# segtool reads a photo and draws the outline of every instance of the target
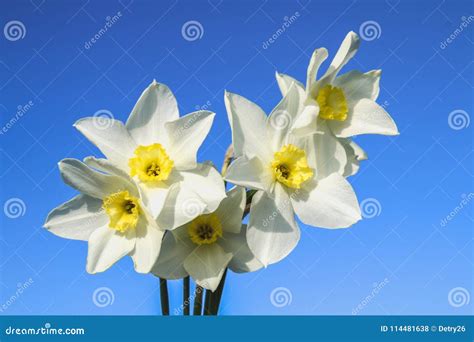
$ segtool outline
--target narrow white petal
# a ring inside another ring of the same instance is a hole
[[[300,232],[295,220],[290,199],[283,189],[278,184],[275,188],[275,198],[271,198],[267,193],[260,191],[255,194],[252,200],[250,216],[247,234],[247,241],[251,251],[264,266],[275,263],[283,259],[294,249],[298,242],[300,237]]]
[[[164,232],[164,231],[159,228],[156,223],[148,214],[142,213],[142,218],[136,228],[136,234],[135,247],[131,255],[136,272],[141,273],[149,273],[157,260],[160,253]]]
[[[325,74],[321,79],[321,83],[331,83],[342,68],[356,53],[358,49],[360,44],[360,40],[357,34],[351,31],[346,36],[338,50],[328,69]]]
[[[232,257],[232,253],[226,253],[217,243],[207,245],[202,245],[197,248],[185,259],[184,266],[186,270],[195,281],[199,285],[204,288],[215,291],[221,279],[225,269]]]
[[[379,84],[380,82],[381,70],[373,70],[366,73],[362,73],[358,71],[351,71],[338,77],[334,80],[333,85],[342,88],[347,99],[350,104],[353,104],[361,99],[366,98],[375,101],[379,94],[380,89]]]
[[[249,159],[243,156],[236,159],[230,165],[225,176],[226,180],[231,183],[253,189],[269,191],[273,182],[273,180],[270,171],[270,164],[265,165],[256,157]]]
[[[104,155],[114,163],[124,170],[128,170],[128,159],[132,156],[136,146],[136,144],[121,121],[105,118],[88,117],[77,121],[74,125],[81,133],[95,145],[97,146]]]
[[[317,74],[318,71],[322,63],[327,59],[328,55],[328,51],[324,48],[319,48],[314,51],[311,57],[308,67],[307,71],[306,90],[309,92],[316,80]]]
[[[44,227],[52,233],[60,237],[70,239],[87,241],[92,232],[98,228],[107,224],[109,220],[107,216],[102,209],[102,201],[98,199],[85,195],[81,194],[68,201],[54,209],[48,215]]]
[[[118,167],[107,159],[100,158],[96,158],[91,156],[84,158],[84,163],[88,166],[99,171],[112,175],[117,176],[123,179],[123,181],[127,182],[130,186],[126,188],[131,188],[135,189],[135,193],[137,191],[137,187],[135,183],[128,173],[122,169]]]
[[[294,78],[288,75],[276,72],[275,75],[280,91],[283,97],[287,94],[292,84],[295,83],[297,87],[303,88],[302,89],[304,93],[304,85],[300,82]]]
[[[172,160],[174,161],[175,167],[181,170],[191,169],[197,166],[196,157],[199,148],[210,131],[215,115],[214,113],[207,111],[198,111],[186,115],[174,121],[169,122],[165,125],[169,141],[169,153]]]
[[[370,99],[362,99],[356,103],[353,107],[349,109],[348,118],[344,121],[331,121],[329,124],[331,129],[336,136],[341,137],[348,137],[363,134],[399,135],[399,133],[395,123],[385,109]]]
[[[321,180],[308,182],[305,187],[293,193],[291,199],[296,214],[303,223],[317,227],[326,228],[345,228],[352,225],[361,219],[360,210],[356,196],[352,187],[343,176],[336,173],[333,174]]]
[[[161,252],[156,263],[155,264],[152,269],[152,273],[159,277],[167,279],[180,279],[186,277],[188,274],[184,267],[184,261],[196,247],[188,238],[187,240],[177,238],[174,233],[175,232],[181,229],[186,229],[186,227],[182,227],[172,232],[170,231],[166,232],[162,245]]]
[[[85,194],[97,198],[102,199],[109,194],[126,189],[130,190],[134,197],[138,195],[134,189],[129,188],[129,182],[117,176],[107,175],[94,171],[78,160],[74,159],[64,159],[59,164],[60,173],[65,183]]]
[[[347,162],[346,166],[344,170],[343,176],[346,177],[356,174],[358,171],[360,166],[360,162],[367,159],[367,155],[363,149],[353,141],[346,138],[338,138],[343,145],[345,149],[347,158]]]
[[[270,161],[272,157],[272,151],[265,135],[266,117],[265,113],[259,106],[243,97],[232,93],[226,92],[224,98],[227,112],[232,131],[232,141],[234,149],[234,153],[236,157],[244,155],[250,158],[256,156],[263,160]]]
[[[295,120],[303,106],[305,95],[301,88],[299,88],[294,84],[292,84],[288,92],[272,111],[268,117],[266,123],[266,131],[271,143],[271,147],[273,151],[279,151],[283,145],[287,144],[287,138]]]
[[[236,233],[240,232],[243,212],[245,208],[246,200],[245,188],[237,186],[227,192],[227,197],[222,200],[219,206],[215,212],[219,219],[223,224],[223,230],[226,232]]]
[[[160,143],[167,147],[168,143],[165,128],[165,123],[179,118],[178,106],[175,97],[169,88],[165,85],[153,81],[142,94],[132,111],[127,121],[126,126],[134,140],[140,145],[149,145],[155,143]]]
[[[320,133],[317,118],[319,114],[319,106],[317,102],[311,98],[309,98],[305,101],[304,106],[299,114],[296,118],[293,124],[292,128],[291,133],[298,136],[304,136],[313,134]]]
[[[106,225],[95,230],[90,236],[88,246],[87,266],[86,268],[87,272],[92,274],[105,271],[109,268],[116,262],[128,254],[133,250],[135,243],[135,234],[133,230],[129,230],[128,235],[123,235],[110,228]]]
[[[318,179],[327,177],[329,175],[335,172],[343,175],[347,160],[346,150],[337,137],[334,136],[327,126],[325,122],[322,122],[319,127],[323,133],[321,134],[315,134],[307,137],[306,144],[306,149],[309,166],[316,170],[316,176]]]
[[[247,241],[246,232],[247,234],[247,226],[243,224],[241,230],[237,234],[233,233],[229,233],[224,236],[219,242],[219,243],[226,252],[232,253],[233,257],[229,264],[229,267],[233,272],[240,273],[252,272],[262,268],[263,264],[254,256],[249,247]]]

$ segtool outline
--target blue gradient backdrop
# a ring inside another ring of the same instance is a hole
[[[0,259],[0,314],[159,314],[159,294],[155,277],[135,274],[130,260],[122,260],[106,273],[90,276],[85,271],[87,243],[60,239],[41,228],[48,211],[76,194],[60,181],[56,163],[67,156],[79,158],[100,153],[71,126],[76,120],[106,108],[118,119],[125,120],[143,89],[155,78],[175,91],[182,115],[205,105],[218,114],[211,132],[200,151],[200,158],[221,165],[223,153],[230,142],[230,133],[223,102],[224,89],[246,96],[269,111],[281,98],[274,77],[276,69],[304,81],[307,63],[314,48],[326,46],[332,56],[348,31],[358,31],[365,21],[376,21],[380,28],[378,39],[363,40],[358,54],[344,69],[383,69],[380,99],[397,123],[402,134],[398,137],[366,136],[357,139],[370,156],[356,176],[350,178],[360,200],[374,199],[380,204],[377,216],[365,219],[348,230],[326,230],[302,226],[302,242],[285,261],[253,274],[229,275],[222,304],[223,314],[352,314],[355,308],[358,314],[472,314],[473,274],[473,205],[470,200],[473,190],[473,125],[454,130],[447,121],[450,113],[458,109],[467,121],[473,114],[473,17],[473,4],[468,1],[183,1],[9,1],[1,0],[0,23],[2,28],[13,19],[24,23],[26,37],[13,42],[0,35],[0,124],[5,127],[20,107],[32,100],[33,106],[1,136],[0,205],[15,197],[25,202],[24,215],[13,219],[1,212]],[[182,25],[192,19],[203,25],[203,37],[192,42],[182,38]],[[95,289],[107,286],[114,294],[113,305],[97,307],[92,300]],[[84,45],[106,24],[106,17],[121,11],[122,17],[88,50]],[[286,305],[272,305],[271,294],[278,287],[286,288]],[[172,311],[180,306],[181,283],[171,282]],[[297,17],[282,35],[276,32],[291,15]],[[460,304],[449,292],[460,287]],[[18,286],[30,280],[31,284],[20,294]],[[275,33],[278,38],[266,48],[262,47]],[[453,211],[457,212],[445,225],[441,221]],[[455,38],[444,46],[440,45],[451,35]],[[456,209],[464,198],[468,199],[461,209]]]

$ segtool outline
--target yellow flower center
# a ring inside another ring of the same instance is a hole
[[[134,157],[130,158],[129,161],[130,172],[131,176],[138,176],[139,179],[144,182],[150,182],[163,181],[167,179],[172,170],[174,163],[170,158],[161,144],[156,143],[148,146],[138,146],[134,152]]]
[[[220,221],[216,214],[212,213],[206,215],[202,215],[193,220],[188,226],[188,234],[191,239],[194,243],[198,245],[209,244],[216,242],[218,238],[222,237],[222,226]]]
[[[271,167],[275,180],[288,187],[299,189],[304,182],[313,177],[313,171],[308,165],[305,151],[291,144],[287,144],[279,152],[274,153],[274,159],[271,164]]]
[[[348,111],[348,107],[345,95],[342,89],[337,87],[334,87],[330,85],[326,85],[320,89],[316,97],[316,99],[320,108],[319,116],[323,119],[330,120],[335,120],[342,121],[346,120]]]
[[[123,233],[130,229],[134,229],[138,223],[140,212],[140,207],[137,198],[130,195],[128,191],[119,191],[121,192],[114,193],[104,198],[102,206],[109,218],[109,227]]]

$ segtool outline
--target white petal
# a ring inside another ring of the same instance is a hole
[[[173,233],[181,229],[186,229],[186,227],[180,228],[172,232],[168,231],[165,235],[162,245],[161,252],[155,265],[153,266],[152,273],[159,277],[167,279],[180,279],[186,277],[188,274],[184,267],[184,261],[196,247],[188,238],[187,240],[177,238]]]
[[[271,161],[272,156],[272,152],[265,136],[266,116],[262,109],[259,106],[243,97],[232,93],[226,92],[224,98],[228,116],[232,131],[232,141],[234,149],[234,153],[236,157],[244,155],[250,158],[256,156],[265,161]]]
[[[236,233],[240,232],[243,212],[245,208],[246,203],[246,199],[245,188],[237,186],[227,192],[227,197],[222,200],[219,206],[215,212],[218,217],[223,224],[223,230],[226,232]]]
[[[343,145],[346,151],[347,158],[347,162],[346,166],[344,170],[343,176],[346,177],[356,174],[359,170],[360,162],[367,159],[367,155],[363,149],[353,141],[346,138],[338,138]]]
[[[243,156],[238,158],[232,162],[227,170],[225,177],[226,180],[231,183],[253,189],[269,191],[273,182],[269,165],[266,166],[256,157],[251,158],[250,160]]]
[[[117,176],[121,178],[129,184],[129,188],[138,189],[135,183],[128,173],[122,169],[117,167],[111,162],[107,159],[100,158],[96,158],[91,156],[84,158],[84,163],[88,166],[97,170],[108,174]]]
[[[131,255],[136,272],[141,273],[149,273],[159,256],[163,238],[164,231],[159,228],[154,220],[147,214],[142,214],[142,218],[139,222],[136,228],[136,234],[135,247]]]
[[[266,123],[266,131],[270,141],[271,145],[273,151],[279,151],[287,142],[288,135],[295,119],[299,113],[300,108],[302,109],[305,96],[303,91],[294,84],[292,84],[287,94],[272,111],[268,117]]]
[[[311,57],[308,67],[307,72],[306,89],[309,93],[309,91],[316,80],[317,73],[322,63],[326,60],[328,56],[328,52],[327,49],[323,48],[319,48],[314,51]]]
[[[74,159],[64,159],[59,164],[60,173],[65,183],[85,194],[93,197],[101,199],[110,194],[125,189],[130,190],[134,197],[138,195],[134,189],[129,188],[129,183],[120,177],[107,175],[94,171],[78,160]]]
[[[153,81],[142,94],[132,111],[127,121],[126,126],[134,140],[140,145],[150,145],[154,143],[160,143],[167,148],[168,144],[165,128],[165,123],[179,118],[178,106],[175,97],[169,88],[165,85]]]
[[[237,234],[231,233],[225,235],[224,238],[219,241],[219,243],[227,253],[232,253],[233,257],[228,266],[233,272],[240,273],[252,272],[257,270],[263,267],[263,265],[253,254],[248,246],[246,234],[247,230],[247,226],[243,224],[241,230]]]
[[[291,200],[295,211],[301,221],[306,224],[323,228],[345,228],[352,225],[361,219],[360,210],[356,196],[352,187],[343,176],[336,173],[318,181],[311,181],[303,188],[294,192],[291,197]]]
[[[360,40],[357,34],[351,31],[346,36],[338,50],[328,69],[325,74],[321,79],[321,82],[325,84],[326,82],[331,83],[342,68],[356,53],[358,49],[360,44]]]
[[[276,72],[275,75],[279,88],[283,97],[287,94],[292,84],[295,83],[297,87],[303,88],[302,89],[304,93],[304,85],[300,82],[292,77],[288,75]]]
[[[88,246],[87,266],[86,268],[87,272],[92,274],[105,271],[109,268],[116,262],[133,250],[135,243],[135,234],[133,230],[129,230],[127,234],[123,235],[110,228],[106,225],[95,230],[90,236]]]
[[[327,126],[325,122],[321,122],[320,127],[324,134],[316,134],[307,137],[307,145],[306,147],[308,162],[311,167],[316,170],[316,176],[318,179],[323,178],[335,172],[343,174],[347,161],[346,151],[344,147],[337,137],[334,136]]]
[[[356,103],[354,107],[350,108],[347,119],[344,121],[334,121],[329,122],[330,127],[334,134],[339,137],[348,137],[363,134],[397,135],[399,134],[396,124],[387,112],[380,105],[369,99],[362,99]]]
[[[180,181],[172,185],[170,188],[163,208],[157,219],[159,226],[168,229],[173,229],[182,225],[190,221],[201,214],[215,211],[221,202],[226,196],[223,179],[220,174],[213,166],[206,164],[199,164],[194,170],[176,172]]]
[[[290,200],[288,196],[278,183],[276,184],[275,191],[275,198],[271,198],[267,193],[260,191],[255,194],[252,200],[249,223],[247,233],[247,241],[251,251],[265,267],[270,264],[276,263],[284,258],[294,249],[298,242],[300,237],[300,232],[295,220]]]
[[[313,134],[320,133],[318,127],[317,122],[317,118],[319,114],[319,106],[317,102],[311,98],[308,98],[305,102],[302,110],[295,120],[292,127],[291,133],[298,136],[304,136]]]
[[[210,130],[215,116],[214,113],[207,111],[198,111],[186,115],[174,121],[166,123],[165,125],[169,140],[169,152],[171,159],[175,162],[175,167],[181,170],[190,169],[196,167],[196,156],[199,149]]]
[[[136,144],[125,127],[122,122],[112,119],[104,118],[89,117],[77,121],[74,126],[95,145],[96,145],[105,156],[117,165],[124,170],[128,170],[128,161],[131,155],[132,156],[137,145]]]
[[[202,245],[197,248],[185,259],[184,266],[187,271],[197,284],[204,288],[214,291],[218,286],[225,269],[232,257],[232,253],[226,253],[217,243],[207,245]]]
[[[373,70],[366,73],[362,73],[358,71],[351,71],[338,77],[334,80],[333,85],[342,88],[349,103],[353,104],[363,98],[367,98],[375,101],[379,94],[380,89],[379,85],[381,73],[381,70]]]
[[[54,209],[48,214],[44,227],[57,236],[69,239],[80,240],[87,241],[92,232],[98,228],[107,224],[109,220],[107,216],[102,209],[102,201],[92,197],[81,194],[68,201]]]
[[[166,200],[169,194],[170,188],[168,184],[162,182],[155,185],[148,185],[145,183],[139,183],[139,186],[143,195],[146,205],[151,215],[155,218],[160,214],[166,202]]]

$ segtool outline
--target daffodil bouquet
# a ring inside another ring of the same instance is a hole
[[[184,279],[183,314],[190,314],[190,300],[194,299],[194,314],[217,314],[227,269],[238,273],[254,271],[282,260],[294,249],[301,236],[295,216],[305,225],[331,229],[349,227],[362,218],[356,196],[347,178],[357,172],[361,161],[367,158],[365,152],[351,140],[352,136],[363,134],[397,135],[397,127],[385,110],[375,102],[379,93],[380,69],[367,72],[351,71],[339,76],[339,71],[355,54],[359,45],[359,37],[351,31],[345,38],[326,72],[317,80],[318,70],[329,54],[325,48],[316,49],[310,59],[305,85],[287,75],[277,73],[276,78],[283,97],[268,116],[258,105],[239,95],[226,92],[224,98],[232,133],[232,144],[226,154],[221,173],[210,162],[198,163],[197,152],[210,130],[215,114],[203,109],[180,117],[175,97],[167,86],[153,81],[142,94],[125,124],[112,118],[92,117],[81,119],[73,125],[101,151],[106,158],[64,159],[59,164],[60,173],[65,183],[78,190],[80,194],[56,208],[48,216],[44,228],[63,238],[88,241],[87,272],[92,273],[103,272],[124,256],[131,256],[136,272],[153,274],[160,278],[161,299],[163,314],[169,314],[167,279]],[[190,295],[190,276],[196,284],[194,297]],[[248,224],[242,224],[248,213]]]

